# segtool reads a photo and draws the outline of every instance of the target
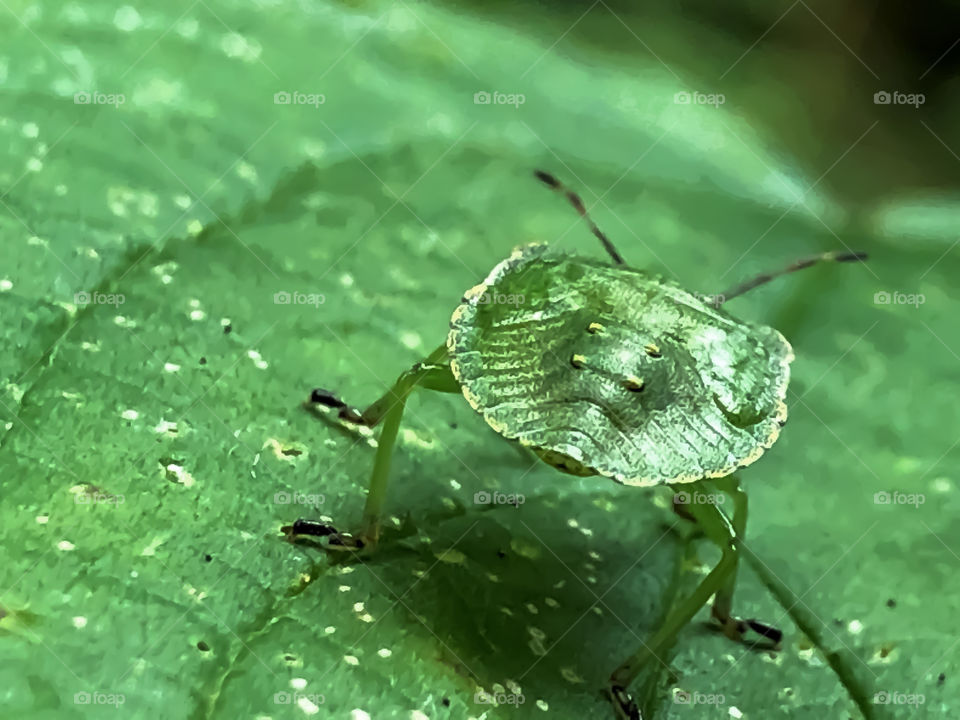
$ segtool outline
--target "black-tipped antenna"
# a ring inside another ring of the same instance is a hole
[[[714,297],[713,305],[718,306],[759,286],[767,283],[780,276],[810,267],[820,262],[842,262],[865,261],[868,257],[867,253],[855,251],[831,251],[797,260],[781,270],[769,273],[764,273],[733,287],[726,292]]]
[[[608,237],[600,230],[589,215],[581,198],[554,176],[541,170],[535,170],[534,174],[543,183],[553,190],[565,196],[573,207],[588,224],[592,232],[601,242],[615,264],[626,265],[624,260]]]

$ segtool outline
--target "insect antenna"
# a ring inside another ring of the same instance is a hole
[[[565,197],[580,215],[588,224],[592,232],[601,242],[615,264],[624,265],[625,261],[613,244],[594,222],[587,211],[581,198],[553,175],[540,170],[535,170],[534,175],[547,186]]]
[[[755,288],[767,283],[780,276],[810,267],[820,262],[842,262],[865,261],[868,256],[866,252],[850,251],[832,251],[799,259],[779,271],[760,274],[731,288],[724,293],[714,296],[713,305],[718,306]]]

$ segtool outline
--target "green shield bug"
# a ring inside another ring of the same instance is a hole
[[[712,615],[729,637],[740,641],[752,632],[776,646],[781,631],[756,621],[738,619],[731,610],[738,561],[748,550],[743,543],[747,498],[732,473],[758,459],[776,440],[787,415],[785,400],[793,349],[774,328],[742,322],[720,308],[723,303],[781,275],[824,261],[865,261],[864,252],[830,252],[799,260],[776,272],[761,275],[708,299],[687,291],[675,283],[628,267],[608,237],[593,223],[580,198],[550,174],[538,171],[537,178],[568,199],[606,250],[608,262],[550,251],[547,245],[523,245],[494,267],[485,280],[468,291],[452,314],[447,341],[401,376],[385,395],[360,412],[327,390],[314,390],[310,401],[334,410],[341,421],[371,428],[383,422],[361,525],[354,536],[310,520],[299,520],[283,529],[291,536],[327,536],[328,548],[367,550],[377,542],[391,458],[407,396],[417,387],[460,394],[503,437],[529,449],[558,470],[581,476],[604,476],[625,485],[689,487],[692,492],[718,490],[732,496],[735,510],[730,518],[715,503],[674,504],[678,513],[694,521],[722,551],[721,559],[689,597],[674,607],[652,639],[613,671],[607,691],[620,718],[641,717],[626,688],[713,596]]]

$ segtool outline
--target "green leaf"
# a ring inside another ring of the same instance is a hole
[[[601,258],[601,249],[570,208],[532,180],[533,167],[549,168],[575,187],[627,260],[706,294],[810,252],[836,248],[845,204],[815,182],[820,173],[771,150],[763,134],[726,106],[675,104],[674,94],[691,89],[657,61],[625,62],[637,40],[614,15],[590,16],[583,40],[553,47],[581,12],[571,8],[546,21],[535,5],[491,18],[417,3],[247,5],[217,1],[181,8],[10,2],[5,9],[0,179],[0,545],[0,702],[6,716],[39,718],[180,718],[476,718],[605,717],[610,711],[600,691],[615,666],[638,648],[716,559],[668,509],[669,494],[563,475],[508,446],[457,396],[422,392],[410,400],[394,459],[383,548],[363,563],[335,563],[318,551],[286,543],[278,528],[302,515],[348,528],[358,522],[373,457],[372,438],[340,431],[300,406],[315,385],[331,388],[356,405],[372,401],[404,370],[441,342],[460,297],[518,244],[536,240]],[[950,717],[956,701],[955,611],[957,551],[953,380],[960,348],[949,290],[956,266],[942,225],[957,212],[940,201],[935,215],[877,207],[878,231],[841,240],[874,255],[868,267],[823,266],[781,280],[730,304],[734,315],[779,328],[795,346],[790,420],[778,445],[742,476],[751,496],[750,546],[819,623],[825,652],[843,652],[861,692],[891,695],[875,714],[913,712],[903,698],[923,695],[916,717]],[[736,612],[779,625],[787,636],[779,654],[750,651],[705,628],[706,610],[680,635],[664,665],[636,686],[650,717],[857,717],[849,689],[751,569],[742,569]],[[480,491],[523,494],[520,507],[474,503]],[[523,104],[474,104],[477,92],[523,93]],[[665,39],[679,47],[688,36],[679,20],[661,17]],[[878,292],[924,295],[924,304],[874,303]],[[275,104],[280,92],[323,95],[324,103]],[[522,704],[478,704],[482,690]],[[681,691],[721,706],[690,708]]]

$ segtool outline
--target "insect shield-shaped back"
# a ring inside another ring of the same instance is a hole
[[[743,323],[670,282],[623,266],[549,252],[544,244],[520,247],[493,269],[485,281],[468,291],[453,314],[447,342],[452,369],[467,400],[497,432],[528,447],[559,469],[579,475],[599,474],[630,485],[655,485],[724,476],[756,460],[776,439],[786,418],[785,396],[793,354],[787,341],[773,328]],[[518,304],[490,302],[497,297],[524,297]]]

